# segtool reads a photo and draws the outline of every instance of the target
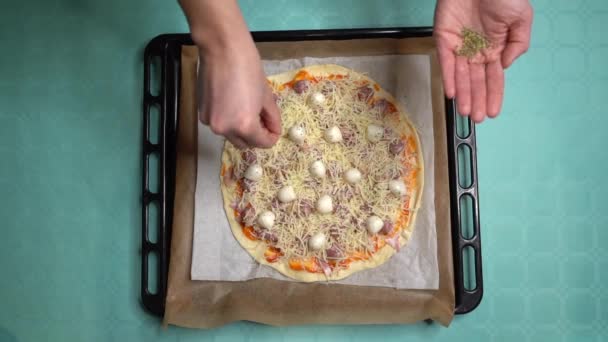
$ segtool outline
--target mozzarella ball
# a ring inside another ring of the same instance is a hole
[[[257,223],[263,228],[267,229],[271,229],[273,226],[276,218],[274,213],[270,211],[262,211],[264,212],[260,213],[257,219]]]
[[[326,174],[326,168],[323,162],[319,160],[312,162],[309,168],[309,170],[312,176],[316,178],[324,178]]]
[[[369,125],[367,128],[367,139],[371,142],[377,142],[381,140],[384,134],[384,128],[380,126],[374,125]]]
[[[337,126],[333,126],[324,131],[324,136],[325,140],[330,143],[337,143],[342,141],[342,135],[340,130]]]
[[[296,125],[290,128],[288,132],[289,139],[298,144],[304,142],[306,134],[305,130],[302,126]]]
[[[250,180],[253,181],[257,181],[261,179],[263,175],[263,170],[262,168],[259,164],[255,163],[248,167],[245,173],[245,178]]]
[[[350,184],[354,184],[360,181],[362,177],[361,173],[358,169],[354,168],[350,168],[352,169],[347,170],[344,175],[345,180]]]
[[[327,214],[332,212],[333,210],[333,203],[332,198],[328,195],[322,195],[317,201],[316,205],[316,209],[319,213],[323,214]]]
[[[406,191],[406,187],[404,182],[402,181],[404,180],[393,180],[389,181],[388,186],[389,189],[394,195],[401,196],[405,195]]]
[[[317,92],[312,94],[311,94],[308,99],[308,103],[311,107],[315,107],[320,106],[326,101],[325,95],[319,92]]]
[[[323,249],[326,243],[326,236],[324,233],[320,232],[309,238],[308,244],[310,249],[315,251]]]
[[[375,234],[377,233],[383,228],[384,224],[383,220],[379,218],[380,217],[373,215],[375,216],[370,216],[367,220],[367,229],[370,234]]]
[[[279,191],[277,196],[280,202],[287,203],[292,201],[296,199],[296,194],[292,186],[283,186]]]

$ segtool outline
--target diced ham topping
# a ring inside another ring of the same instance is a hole
[[[322,269],[325,275],[328,277],[331,275],[332,271],[332,270],[328,263],[322,260],[319,260],[318,262]]]
[[[348,211],[347,207],[341,204],[337,204],[334,211],[334,214],[343,219],[347,217]]]
[[[356,137],[355,133],[351,128],[347,127],[341,127],[341,131],[343,140],[346,146],[351,146],[355,145],[356,141]]]
[[[334,161],[329,161],[331,162],[328,162],[327,168],[330,178],[334,179],[339,178],[342,170],[338,162]]]
[[[307,80],[298,80],[300,81],[296,81],[293,85],[293,88],[296,93],[300,94],[304,92],[308,89],[309,85],[309,81]]]
[[[385,126],[384,131],[383,139],[388,140],[393,137],[394,132],[392,128],[388,127],[386,127]]]
[[[307,199],[306,199],[299,201],[299,205],[298,207],[300,215],[304,216],[305,217],[311,214],[314,208],[314,205],[312,201]]]
[[[250,226],[255,222],[256,214],[256,209],[249,205],[245,207],[242,212],[242,221],[245,225]]]
[[[242,179],[244,176],[246,165],[245,167],[244,163],[239,163],[238,166],[233,167],[233,171],[234,177],[236,180]]]
[[[388,101],[384,99],[380,99],[374,103],[374,108],[378,108],[380,112],[382,115],[386,115],[388,111],[389,107],[388,105]]]
[[[394,236],[386,239],[385,242],[397,251],[401,250],[400,249],[400,242],[399,240],[400,236],[401,235],[397,234]]]
[[[364,203],[366,204],[362,205],[360,209],[365,213],[367,214],[371,213],[372,209],[372,208],[368,203]]]
[[[357,94],[358,99],[362,101],[368,101],[372,95],[373,93],[373,89],[367,86],[362,86],[364,87],[360,87]]]
[[[308,143],[304,142],[304,143],[298,146],[300,150],[300,151],[305,152],[309,152],[311,149],[310,145]]]
[[[274,209],[279,209],[280,205],[280,203],[277,198],[274,198],[271,202],[271,207]]]
[[[278,240],[277,236],[273,233],[269,232],[266,230],[262,230],[259,235],[263,240],[268,241],[274,243],[278,242]]]
[[[397,155],[401,154],[405,147],[405,145],[403,141],[399,139],[396,139],[391,142],[389,146],[389,150],[392,154]]]
[[[328,259],[338,259],[343,257],[343,253],[339,247],[334,244],[330,248],[326,249],[326,255]]]
[[[239,202],[238,200],[234,200],[229,204],[230,208],[237,210]]]
[[[384,220],[384,224],[383,227],[380,232],[385,235],[389,235],[393,230],[394,229],[394,225],[392,221],[390,220]]]
[[[388,170],[385,177],[387,178],[385,179],[392,179],[397,180],[400,178],[400,174],[401,174],[400,170],[390,169],[392,170]]]
[[[256,162],[257,160],[257,156],[255,152],[256,151],[248,150],[244,152],[243,153],[243,160],[244,160],[246,164],[250,165]]]
[[[248,179],[243,179],[242,183],[243,189],[247,192],[251,192],[253,191],[255,186],[255,182]]]

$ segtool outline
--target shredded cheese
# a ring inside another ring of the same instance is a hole
[[[243,153],[255,153],[256,161],[264,169],[264,176],[244,192],[239,206],[251,205],[258,214],[269,209],[276,214],[275,224],[267,231],[277,238],[272,245],[288,260],[345,260],[353,256],[368,255],[384,244],[384,236],[371,236],[366,229],[366,220],[371,214],[396,224],[402,214],[404,199],[391,193],[388,188],[388,182],[393,179],[411,180],[411,174],[420,167],[417,163],[416,152],[406,150],[396,155],[390,152],[390,144],[398,140],[407,145],[407,137],[412,134],[406,124],[393,115],[386,115],[382,106],[374,106],[374,90],[380,90],[376,85],[356,76],[319,78],[309,82],[307,89],[298,94],[289,84],[271,84],[278,97],[277,104],[281,108],[283,132],[288,132],[291,127],[300,126],[306,130],[305,142],[297,144],[286,136],[282,137],[272,149],[254,149]],[[335,212],[325,215],[315,212],[314,204],[322,195],[331,195]],[[371,142],[365,137],[368,125],[386,127],[384,136],[379,142]],[[288,203],[281,203],[276,200],[278,191],[285,186],[292,186],[297,199]],[[340,129],[344,140],[337,143],[329,143],[324,137],[325,129],[335,126]],[[328,169],[325,178],[315,178],[310,173],[310,164],[320,159]],[[325,249],[312,251],[309,247],[308,240],[319,233],[327,238]],[[362,174],[361,181],[351,185],[344,178],[344,171],[356,167]],[[233,153],[232,164],[238,176],[248,165],[240,153]],[[341,251],[340,257],[328,259],[327,250],[332,247]],[[309,97],[319,93],[324,95],[324,101],[317,101],[312,105]],[[360,95],[363,86],[372,94],[368,97]],[[348,263],[334,262],[332,267],[348,267]]]

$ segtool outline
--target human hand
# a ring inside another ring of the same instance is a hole
[[[244,39],[244,41],[213,50],[205,49],[200,49],[199,91],[199,117],[202,123],[209,126],[215,134],[223,135],[237,148],[255,147],[268,148],[273,146],[281,134],[281,122],[279,110],[273,98],[272,92],[266,81],[258,52],[251,38]]]
[[[436,40],[446,96],[456,98],[459,112],[464,115],[470,115],[473,121],[480,122],[487,116],[493,118],[499,114],[504,94],[504,70],[512,64],[514,60],[527,51],[529,47],[533,12],[528,0],[438,0],[435,13],[435,22],[434,35]],[[491,45],[470,59],[464,56],[460,56],[458,52],[462,44],[461,32],[463,28],[469,28],[486,36]]]
[[[225,1],[207,0],[179,0],[189,24],[193,41],[199,48],[200,63],[198,84],[199,88],[199,117],[202,123],[209,126],[214,133],[225,136],[236,148],[256,147],[269,148],[277,141],[281,133],[281,124],[280,113],[264,74],[259,54],[252,39],[236,0]]]

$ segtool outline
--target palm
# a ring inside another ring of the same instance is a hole
[[[472,118],[479,123],[487,115],[492,117],[497,115],[500,109],[504,84],[504,74],[503,69],[509,66],[513,60],[526,51],[529,41],[532,10],[527,0],[438,0],[435,16],[435,33],[446,92],[448,96],[457,98],[460,112],[465,115],[472,114]],[[462,45],[461,29],[470,28],[483,34],[489,39],[491,46],[470,59],[458,55],[458,51]]]

